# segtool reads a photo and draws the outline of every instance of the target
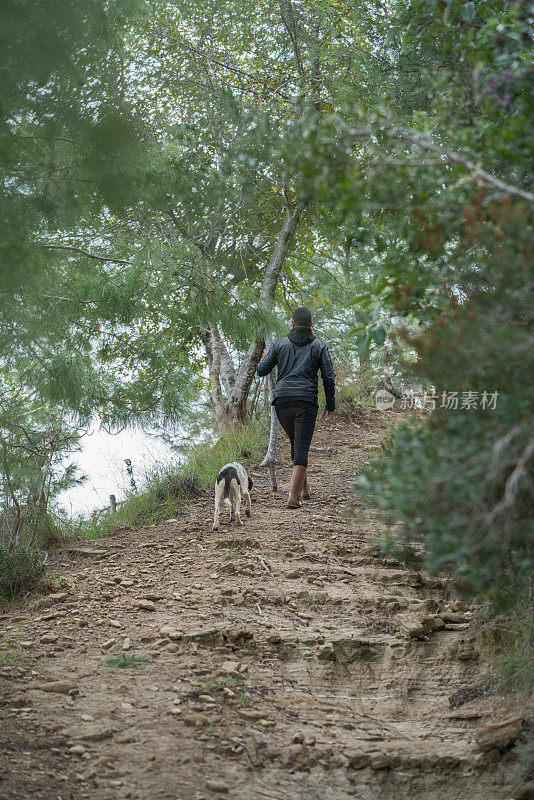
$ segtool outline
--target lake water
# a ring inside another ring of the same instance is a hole
[[[80,515],[89,516],[93,510],[109,506],[109,494],[115,494],[117,501],[124,499],[125,489],[130,487],[130,478],[126,470],[125,458],[132,461],[133,475],[138,487],[142,485],[144,475],[157,464],[166,464],[179,461],[179,454],[172,450],[170,446],[138,429],[127,429],[116,434],[111,434],[100,428],[99,424],[95,423],[81,440],[81,451],[72,455],[71,460],[79,466],[79,474],[88,475],[87,479],[82,485],[73,487],[60,495],[58,504],[73,517]]]

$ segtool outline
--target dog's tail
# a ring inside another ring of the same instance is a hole
[[[224,478],[224,484],[223,505],[230,507],[231,503],[229,497],[231,486],[231,482],[234,478],[239,486],[240,484],[239,478],[235,468],[231,467],[227,467],[219,473],[218,482],[222,481]]]

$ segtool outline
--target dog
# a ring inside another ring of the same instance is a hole
[[[215,485],[215,508],[213,526],[214,531],[219,529],[219,516],[222,503],[230,509],[230,521],[235,519],[237,525],[243,525],[240,514],[242,501],[245,503],[245,515],[250,518],[251,510],[251,502],[250,491],[253,485],[252,479],[243,466],[237,462],[233,462],[224,466],[218,474]]]

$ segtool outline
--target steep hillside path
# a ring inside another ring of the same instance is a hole
[[[509,798],[514,773],[505,767],[513,756],[494,748],[481,754],[473,733],[497,719],[489,698],[480,697],[465,703],[466,687],[478,685],[486,669],[475,643],[469,608],[452,597],[444,582],[407,569],[381,554],[372,541],[381,528],[371,513],[359,514],[352,488],[355,476],[384,438],[397,415],[370,409],[345,412],[317,431],[311,454],[310,481],[314,498],[303,509],[289,511],[284,507],[289,475],[286,443],[281,443],[280,494],[271,494],[266,473],[256,469],[252,517],[239,529],[224,518],[218,532],[211,532],[212,496],[195,500],[178,519],[143,529],[129,529],[62,554],[52,568],[63,584],[61,591],[0,616],[3,641],[0,687],[3,693],[0,800],[39,798],[46,800],[209,800],[220,796],[239,800],[452,799],[487,800]]]

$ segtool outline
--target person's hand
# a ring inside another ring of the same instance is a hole
[[[325,422],[329,422],[333,417],[336,411],[332,410],[327,410],[326,407],[323,411],[322,417]]]
[[[268,351],[265,347],[262,354],[262,358],[266,356],[268,352]]]

